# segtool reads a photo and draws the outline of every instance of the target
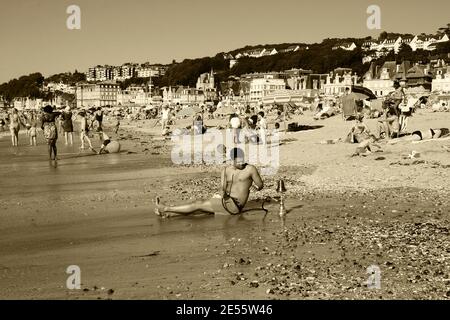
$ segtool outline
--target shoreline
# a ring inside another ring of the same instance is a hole
[[[151,212],[144,212],[141,206],[111,215],[52,225],[13,228],[4,233],[4,240],[0,241],[2,298],[101,299],[346,299],[411,299],[420,298],[447,299],[448,260],[444,254],[450,250],[448,225],[449,199],[421,190],[397,190],[395,198],[389,197],[393,190],[382,190],[369,194],[352,193],[345,196],[326,193],[307,194],[302,200],[287,200],[287,208],[293,210],[288,215],[286,227],[284,231],[278,218],[276,205],[268,205],[270,212],[264,223],[260,212],[247,213],[240,217],[180,217],[167,220],[149,219]],[[68,290],[64,287],[65,267],[76,262],[82,270],[82,290]],[[381,290],[371,290],[364,286],[366,267],[377,264],[382,269],[383,285]],[[440,201],[440,206],[433,209],[430,205],[434,201]],[[106,294],[109,289],[115,290],[113,295]],[[29,236],[23,236],[25,230]]]

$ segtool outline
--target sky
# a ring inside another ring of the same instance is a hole
[[[446,0],[347,0],[333,1],[275,0],[63,0],[2,0],[0,6],[0,83],[34,72],[41,72],[45,77],[60,72],[79,70],[84,73],[91,66],[99,64],[119,65],[126,62],[170,63],[174,59],[179,62],[184,59],[211,56],[248,45],[294,42],[305,43],[321,42],[325,38],[378,36],[381,31],[418,34],[423,32],[431,33],[450,22],[450,1]],[[381,8],[381,30],[369,30],[366,23],[368,16],[367,7],[375,4]],[[81,12],[81,30],[69,30],[65,23],[70,15],[66,11],[69,5],[79,5]]]

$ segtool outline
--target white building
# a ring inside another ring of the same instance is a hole
[[[95,84],[78,84],[76,88],[76,103],[77,107],[94,107],[110,105],[112,106],[117,105],[117,96],[120,92],[120,86],[113,82],[102,82]]]
[[[87,73],[86,74],[86,80],[89,81],[95,81],[96,77],[95,67],[91,67],[93,68],[89,68]]]
[[[270,48],[268,49],[264,49],[261,55],[262,56],[267,56],[274,55],[278,53],[276,49],[274,48]]]
[[[255,78],[250,81],[250,101],[261,101],[264,97],[277,90],[281,90],[286,88],[285,80],[283,79],[275,78],[271,75],[267,75],[262,78]]]
[[[397,70],[397,66],[395,61],[386,61],[380,70],[374,70],[374,65],[372,64],[368,72],[364,75],[363,86],[371,90],[377,97],[381,97],[385,96],[394,91],[394,80]]]
[[[136,69],[136,73],[137,77],[144,78],[154,77],[158,77],[159,75],[159,69],[154,67],[146,66],[144,67],[137,67]]]
[[[290,46],[287,48],[280,51],[281,52],[286,53],[291,52],[295,52],[299,50],[300,48],[300,46],[298,45],[294,45]]]
[[[362,45],[362,49],[365,51],[375,51],[379,50],[380,44],[378,41],[372,40],[371,40],[364,42]]]
[[[135,66],[131,64],[125,64],[121,66],[121,78],[123,79],[127,79],[132,78],[135,74]]]
[[[17,97],[13,99],[12,103],[13,107],[17,109],[18,110],[38,110],[43,107],[47,104],[56,105],[57,107],[61,107],[61,99],[57,99],[57,101],[53,100],[54,101],[44,101],[41,99],[37,99],[26,97]]]
[[[59,91],[64,93],[73,94],[75,93],[75,87],[73,86],[71,86],[62,82],[57,83],[53,82],[50,82],[45,85],[44,86],[44,90],[52,92]]]
[[[381,51],[385,50],[390,51],[394,50],[395,53],[398,53],[399,49],[401,45],[402,38],[400,37],[396,37],[398,38],[386,38],[379,47],[377,51]]]
[[[449,41],[449,38],[447,34],[446,34],[442,36],[438,35],[434,35],[426,37],[423,42],[424,49],[427,50],[431,51],[436,49],[436,46],[437,44]]]
[[[197,90],[214,90],[215,88],[215,83],[213,70],[211,70],[210,73],[204,73],[199,76],[197,80],[196,87]]]
[[[416,36],[412,37],[407,37],[401,38],[400,42],[400,46],[402,45],[406,45],[410,46],[413,51],[417,50],[416,49],[416,44],[418,37]]]
[[[357,47],[355,43],[353,42],[349,43],[343,43],[333,47],[332,50],[342,49],[348,51],[352,51],[356,49]]]
[[[255,49],[247,50],[247,51],[240,53],[239,53],[234,57],[237,59],[238,59],[245,56],[248,57],[259,58],[265,56],[274,55],[278,53],[278,51],[274,48],[267,48],[269,49],[263,48],[257,48]]]
[[[327,77],[326,83],[323,86],[325,95],[331,96],[338,95],[342,95],[345,93],[345,89],[347,88],[351,89],[351,86],[357,84],[357,78],[356,74],[352,76],[351,72],[346,72],[341,75],[338,73],[331,72]]]
[[[421,35],[400,37],[387,38],[380,43],[374,40],[370,40],[363,43],[362,48],[365,51],[376,51],[379,53],[383,51],[389,51],[394,50],[397,54],[399,49],[402,44],[406,44],[410,46],[413,51],[415,51],[419,49],[423,50],[427,50],[431,51],[436,49],[436,45],[440,43],[446,42],[450,40],[448,34],[442,35]]]
[[[450,93],[450,67],[448,67],[446,72],[445,74],[441,71],[438,72],[435,79],[432,80],[432,86],[431,90],[434,91],[439,91],[441,92]]]
[[[169,86],[170,87],[165,87],[161,88],[162,90],[163,101],[166,102],[184,104],[189,104],[193,103],[196,104],[200,103],[204,103],[206,99],[205,95],[203,91],[188,87],[182,86],[177,86],[173,87]]]

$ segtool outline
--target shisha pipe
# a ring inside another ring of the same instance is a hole
[[[285,223],[286,217],[287,212],[284,203],[284,194],[287,190],[283,179],[280,179],[277,183],[277,185],[276,192],[280,194],[280,206],[279,215],[282,221],[284,227]]]

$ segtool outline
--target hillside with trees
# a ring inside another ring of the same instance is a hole
[[[362,64],[363,57],[369,53],[361,51],[361,45],[372,38],[366,37],[364,38],[328,38],[319,43],[308,44],[300,43],[289,43],[247,46],[227,52],[221,52],[212,57],[206,57],[194,59],[186,59],[181,62],[172,61],[164,76],[152,79],[152,84],[158,87],[180,85],[195,87],[197,79],[200,74],[210,72],[213,68],[217,85],[231,76],[240,76],[244,74],[256,72],[282,71],[294,68],[299,68],[311,70],[316,73],[327,73],[338,67],[350,68],[361,77],[369,70],[370,63]],[[55,82],[61,82],[72,85],[80,81],[85,81],[85,74],[75,71],[74,73],[68,72],[54,75],[45,79],[40,73],[35,73],[15,79],[0,85],[0,94],[7,102],[16,97],[45,98],[48,94],[41,93],[42,83]],[[412,62],[428,63],[433,59],[439,58],[449,60],[450,42],[437,44],[435,51],[418,50],[413,52],[409,46],[403,44],[398,53],[386,52],[386,56],[380,57],[372,62],[380,66],[386,61],[395,61],[399,63],[405,60]],[[223,56],[228,53],[236,57],[236,54],[259,48],[275,48],[279,53],[274,55],[257,58],[249,57],[241,57],[235,65],[230,70],[229,61]],[[135,77],[121,82],[122,90],[131,84],[141,85],[148,82],[149,78],[139,78]],[[414,35],[388,32],[381,32],[378,38],[379,41],[389,38],[398,37],[410,37]],[[353,42],[358,46],[354,51],[347,51],[342,49],[332,50],[335,46]],[[450,34],[450,23],[436,31],[438,35]],[[292,45],[298,45],[301,49],[294,52],[280,52]]]
[[[41,73],[33,73],[26,76],[22,76],[17,79],[13,79],[0,85],[0,96],[2,96],[5,101],[12,101],[13,98],[18,97],[42,98],[46,98],[46,94],[44,94],[41,90],[44,82],[44,78]]]
[[[78,82],[87,80],[86,79],[86,75],[75,70],[75,72],[74,73],[68,72],[56,74],[49,77],[45,79],[45,83],[53,82],[58,83],[62,82],[63,83],[71,85],[75,85]]]
[[[354,42],[360,45],[368,38],[358,39],[349,38],[345,39],[325,39],[321,44],[316,44],[308,45],[309,50],[300,50],[293,52],[279,53],[275,55],[257,58],[247,57],[240,58],[237,64],[231,69],[229,69],[229,61],[223,58],[225,53],[220,53],[213,57],[206,57],[198,59],[187,59],[179,63],[170,66],[165,75],[160,79],[159,84],[162,86],[175,85],[195,86],[198,76],[203,73],[209,72],[212,68],[216,74],[216,81],[218,82],[231,76],[239,76],[243,74],[255,72],[280,71],[293,68],[297,68],[310,69],[318,73],[325,73],[338,67],[349,67],[359,74],[366,72],[369,66],[362,63],[363,52],[359,49],[352,51],[346,51],[341,49],[335,50],[331,49],[336,45],[345,42]],[[243,48],[234,50],[226,53],[236,55],[237,53],[264,46],[247,46]],[[278,46],[280,48],[286,48],[292,44],[283,44]],[[277,45],[272,45],[263,47],[277,48]]]
[[[311,70],[316,73],[327,73],[338,67],[350,68],[360,76],[364,75],[371,64],[362,62],[363,57],[368,52],[363,52],[360,48],[363,43],[371,39],[369,36],[364,38],[332,38],[324,39],[321,43],[309,44],[289,43],[281,44],[248,46],[225,53],[235,56],[239,53],[258,48],[274,48],[279,51],[293,45],[308,46],[308,50],[304,49],[293,52],[280,52],[274,55],[257,58],[249,57],[241,57],[233,68],[229,69],[228,60],[223,59],[224,53],[220,53],[211,58],[207,57],[199,59],[187,59],[181,62],[170,66],[165,76],[158,81],[162,85],[185,85],[194,86],[199,75],[214,69],[217,83],[231,76],[240,76],[244,74],[256,72],[282,71],[294,68],[299,68]],[[409,46],[403,45],[397,55],[392,51],[374,61],[377,65],[381,65],[386,61],[396,61],[400,63],[405,60],[413,62],[428,63],[432,59],[440,58],[448,59],[450,51],[450,42],[438,44],[436,51],[418,50],[413,52]],[[411,37],[415,35],[386,32],[382,32],[379,37],[379,41],[389,38],[398,37]],[[342,49],[332,50],[336,45],[353,42],[357,45],[357,49],[350,52]],[[449,34],[450,24],[445,27],[439,29],[438,34]]]

